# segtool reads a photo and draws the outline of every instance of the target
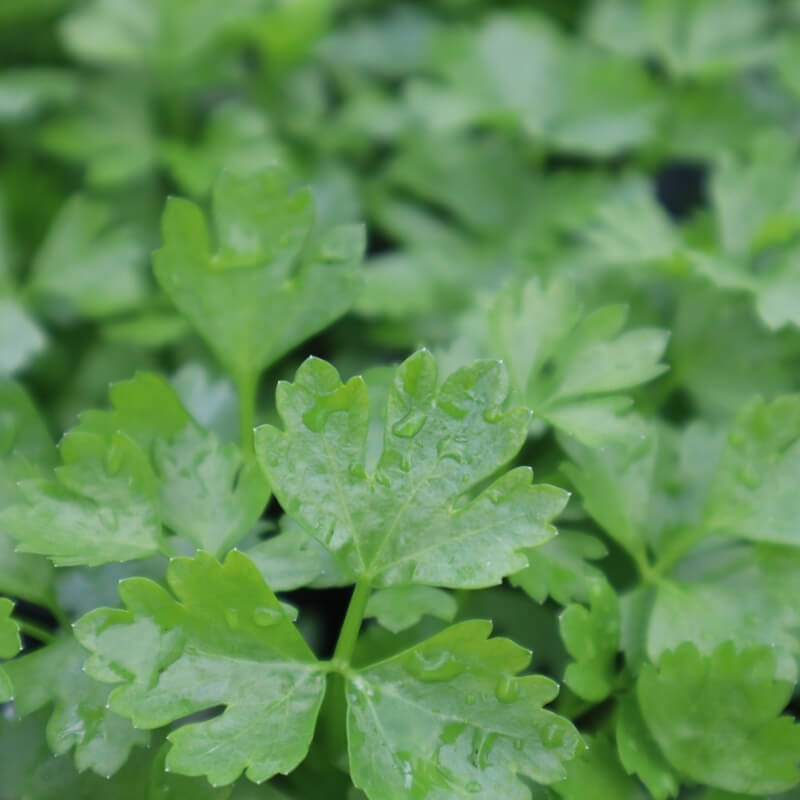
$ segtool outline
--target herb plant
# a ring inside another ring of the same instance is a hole
[[[579,3],[455,0],[379,3],[372,0],[4,0],[0,19],[0,800],[365,800],[504,798],[511,800],[793,800],[800,797],[800,731],[796,685],[800,660],[800,148],[800,4],[791,0],[589,0]]]

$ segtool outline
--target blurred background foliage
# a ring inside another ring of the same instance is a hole
[[[796,134],[800,119],[800,3],[718,0],[505,3],[453,0],[413,4],[342,0],[231,0],[225,3],[178,0],[5,0],[0,15],[0,370],[23,376],[47,409],[56,432],[73,423],[76,410],[103,402],[107,383],[139,367],[180,368],[182,379],[215,380],[205,351],[155,288],[148,257],[159,241],[158,222],[166,195],[179,194],[206,203],[212,181],[222,168],[251,169],[277,161],[289,166],[298,184],[312,184],[321,228],[340,221],[366,220],[370,241],[365,283],[348,318],[314,342],[313,350],[354,371],[422,345],[449,348],[462,313],[513,276],[566,279],[587,307],[630,298],[632,320],[670,328],[670,377],[655,387],[652,400],[724,418],[757,388],[768,396],[796,385],[800,203]],[[306,347],[278,369],[285,374],[310,348]]]
[[[385,365],[424,344],[453,367],[472,357],[502,355],[493,323],[504,303],[520,306],[560,343],[583,313],[623,302],[623,327],[669,330],[665,373],[646,360],[641,375],[620,382],[642,416],[665,428],[675,462],[692,452],[713,453],[713,435],[756,393],[768,399],[800,388],[800,8],[798,0],[428,0],[415,3],[354,0],[5,0],[0,5],[0,373],[21,379],[57,438],[87,408],[105,406],[108,384],[146,368],[165,372],[194,415],[225,439],[237,439],[236,394],[207,349],[157,288],[150,266],[166,196],[182,195],[207,206],[212,183],[223,168],[246,172],[279,161],[297,184],[313,187],[319,228],[364,219],[369,240],[363,283],[347,316],[282,359],[262,378],[257,419],[273,419],[273,385],[312,352],[333,361],[345,376],[365,371],[376,392],[386,385]],[[567,657],[557,632],[558,602],[533,607],[518,591],[505,586],[460,599],[460,615],[492,616],[499,631],[535,648],[536,667],[560,677]],[[541,478],[572,485],[558,470],[566,448],[548,425],[582,438],[595,419],[614,420],[622,406],[558,405],[559,389],[531,400],[525,380],[514,385],[518,397],[544,409],[524,456]],[[113,598],[120,570],[66,571],[54,590],[72,616]],[[324,651],[329,620],[341,612],[339,601],[299,594],[306,634]],[[575,503],[566,517],[601,536],[616,558],[602,562],[616,586],[625,587],[633,568]],[[605,546],[577,539],[558,556],[585,581]],[[386,632],[374,626],[365,634],[364,653],[383,653]],[[22,587],[14,594],[42,608],[55,603]],[[565,798],[596,796],[576,777]],[[519,625],[523,601],[536,624]],[[76,782],[71,798],[95,796]],[[700,417],[705,434],[685,424]],[[552,369],[547,352],[535,369]],[[568,454],[584,467],[577,444]],[[62,790],[69,776],[50,781]]]

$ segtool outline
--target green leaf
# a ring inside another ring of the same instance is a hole
[[[20,501],[19,481],[38,476],[56,462],[56,451],[49,433],[30,398],[22,387],[12,381],[0,379],[0,477],[0,510]],[[52,565],[41,557],[15,552],[16,542],[8,536],[0,524],[0,592],[48,607],[53,606]]]
[[[607,556],[607,548],[598,538],[576,531],[560,529],[558,536],[529,552],[529,567],[511,576],[511,582],[522,589],[541,605],[549,596],[564,606],[573,601],[587,602],[594,586],[605,580],[603,572],[589,562]]]
[[[616,593],[608,583],[600,583],[594,587],[589,599],[589,608],[575,604],[568,606],[562,613],[560,619],[560,631],[567,650],[574,660],[567,667],[564,678],[565,683],[579,696],[592,702],[602,701],[613,691],[616,678],[616,660],[620,645],[620,614]]]
[[[769,402],[757,399],[740,411],[732,426],[713,485],[707,509],[707,526],[723,533],[752,540],[800,546],[800,537],[796,522],[800,508],[795,477],[800,469],[800,395],[788,395]]]
[[[535,277],[523,283],[511,281],[497,293],[488,311],[488,329],[483,319],[475,319],[460,347],[476,355],[500,357],[508,365],[514,402],[524,402],[541,419],[592,446],[596,446],[625,435],[630,427],[619,416],[631,402],[620,393],[653,379],[667,368],[660,361],[669,337],[665,331],[654,328],[623,330],[628,310],[623,306],[605,306],[585,315],[576,292],[565,281],[551,281],[546,287]]]
[[[354,674],[348,681],[348,743],[352,780],[374,800],[466,796],[504,797],[525,800],[530,794],[517,775],[548,784],[564,778],[564,762],[574,757],[580,746],[579,736],[569,721],[541,708],[556,696],[557,685],[542,676],[515,677],[530,661],[530,653],[507,639],[489,639],[491,623],[472,621],[453,626],[434,637],[394,657]]]
[[[155,478],[144,454],[132,439],[117,430],[108,441],[100,434],[76,431],[65,435],[59,446],[63,464],[55,469],[56,480],[37,478],[22,481],[19,486],[24,502],[13,505],[0,512],[0,527],[19,541],[19,551],[45,555],[57,565],[93,565],[146,557],[158,549],[161,530],[158,517]]]
[[[655,800],[662,800],[677,796],[679,789],[678,780],[653,739],[642,716],[635,693],[627,693],[618,701],[615,731],[619,759],[628,774],[636,774],[646,786]]]
[[[305,586],[320,588],[353,584],[356,578],[349,569],[343,566],[325,546],[308,534],[290,518],[285,516],[280,519],[280,532],[246,550],[246,554],[256,565],[269,586],[276,591],[288,591]]]
[[[553,789],[557,795],[565,800],[628,800],[646,800],[646,795],[636,780],[626,775],[617,758],[613,745],[605,735],[600,734],[585,738],[587,747],[580,756],[568,764],[566,780],[554,785]]]
[[[235,444],[221,445],[214,435],[198,426],[181,405],[177,395],[165,380],[152,373],[139,373],[135,378],[112,385],[110,392],[112,411],[85,411],[79,424],[61,442],[63,465],[55,470],[59,482],[39,480],[23,481],[20,486],[27,503],[12,506],[0,515],[3,528],[20,541],[20,550],[44,554],[59,564],[97,564],[148,557],[160,547],[162,525],[201,548],[222,554],[250,531],[267,502],[269,491],[261,472],[253,459],[245,459]]]
[[[18,624],[10,617],[14,607],[13,601],[0,596],[0,659],[11,659],[21,650],[21,643]],[[0,703],[13,699],[14,689],[10,678],[0,664]]]
[[[676,78],[693,77],[711,79],[764,62],[771,56],[775,43],[768,34],[769,8],[756,0],[628,0],[601,0],[593,4],[585,26],[588,36],[615,51],[636,57],[653,56]]]
[[[796,375],[797,341],[792,330],[780,335],[765,329],[753,313],[752,300],[691,283],[684,287],[673,324],[673,336],[670,349],[673,370],[700,413],[713,420],[729,419],[751,400],[756,390],[768,399],[797,389]],[[719,333],[715,336],[707,336],[710,327]]]
[[[90,771],[77,772],[70,758],[64,756],[54,757],[45,743],[45,714],[38,711],[18,721],[0,717],[0,772],[4,780],[3,788],[6,796],[28,800],[61,800],[67,796],[71,800],[227,800],[230,794],[230,787],[214,788],[203,779],[188,778],[164,771],[164,750],[155,746],[149,749],[136,748],[125,765],[109,779],[103,778]]]
[[[256,430],[256,452],[285,511],[357,573],[384,586],[414,583],[455,588],[477,588],[499,583],[503,577],[527,565],[523,550],[553,537],[549,521],[564,507],[566,493],[551,486],[532,486],[529,468],[517,468],[499,475],[484,491],[474,492],[516,454],[526,437],[529,415],[522,409],[501,413],[508,383],[501,364],[485,361],[463,367],[438,387],[436,362],[427,351],[419,351],[398,368],[388,402],[383,449],[373,475],[364,470],[369,413],[367,385],[358,376],[343,384],[333,366],[313,357],[300,366],[294,383],[279,383],[277,403],[286,431],[265,425]]]
[[[583,241],[592,260],[608,264],[612,266],[670,262],[680,250],[682,245],[680,235],[664,209],[660,206],[650,181],[633,175],[622,180],[599,206],[587,223],[576,231]]]
[[[0,297],[0,377],[23,371],[46,347],[47,337],[35,318],[12,296]]]
[[[60,28],[61,37],[68,51],[82,61],[102,66],[143,68],[147,65],[169,72],[180,69],[187,69],[209,52],[220,39],[229,33],[234,23],[250,24],[258,5],[251,0],[238,0],[222,5],[210,0],[188,4],[182,0],[145,0],[138,2],[107,0],[93,0],[73,9],[64,18]]]
[[[63,303],[79,314],[91,317],[100,317],[129,309],[140,303],[146,294],[145,270],[149,241],[133,224],[120,223],[109,205],[76,194],[67,201],[60,211],[37,253],[32,266],[29,288],[38,297]]]
[[[561,469],[580,493],[584,507],[609,535],[630,553],[643,557],[649,532],[652,528],[651,512],[653,496],[653,476],[656,464],[657,437],[654,430],[634,419],[629,427],[629,434],[626,438],[609,442],[601,447],[590,447],[573,440],[561,439],[561,443],[573,462],[562,465]]]
[[[205,197],[211,189],[216,178],[223,169],[230,169],[242,173],[260,171],[274,164],[285,161],[284,148],[279,142],[268,117],[263,111],[234,101],[230,101],[215,108],[206,124],[201,142],[191,144],[181,138],[168,140],[161,144],[161,156],[167,167],[183,190],[195,197]]]
[[[213,784],[231,784],[244,770],[251,780],[260,782],[279,772],[290,772],[306,756],[325,689],[324,668],[318,663],[251,561],[233,550],[222,565],[207,553],[200,552],[192,559],[180,558],[172,560],[166,578],[177,600],[159,585],[147,579],[131,578],[120,583],[120,595],[128,610],[96,609],[76,624],[76,636],[92,654],[85,667],[96,679],[123,684],[112,691],[109,699],[110,709],[131,719],[138,728],[157,728],[195,713],[225,706],[223,713],[203,721],[187,724],[167,736],[173,746],[167,757],[167,767],[186,775],[205,775]]]
[[[411,94],[412,108],[422,123],[437,131],[489,122],[502,127],[513,121],[528,136],[569,152],[608,156],[648,140],[653,134],[662,108],[649,78],[638,65],[609,57],[561,34],[545,17],[531,14],[493,14],[486,17],[478,30],[452,32],[440,43],[437,67],[442,79],[440,83],[418,80]]]
[[[15,692],[14,709],[23,717],[52,703],[53,711],[47,726],[47,743],[55,755],[62,755],[75,748],[75,765],[79,771],[90,769],[105,777],[112,775],[125,763],[133,747],[147,745],[150,734],[134,729],[128,720],[108,710],[108,687],[91,679],[82,669],[86,653],[72,637],[62,637],[50,645],[14,660],[6,666],[14,684]]]
[[[672,765],[693,780],[717,788],[760,795],[789,789],[800,781],[797,765],[800,760],[800,728],[790,716],[779,716],[791,697],[791,682],[775,680],[775,657],[769,648],[757,647],[737,652],[733,643],[722,644],[709,656],[702,656],[692,644],[686,643],[662,656],[658,666],[645,665],[638,679],[637,693],[643,716],[654,739]]]
[[[448,622],[452,621],[457,611],[457,603],[452,595],[442,590],[427,586],[415,586],[395,586],[377,591],[370,596],[366,608],[365,617],[375,617],[382,626],[395,633],[416,625],[426,614]]]
[[[155,168],[157,155],[154,127],[148,96],[139,82],[117,77],[104,77],[90,84],[81,93],[77,104],[50,119],[37,129],[37,141],[46,152],[63,160],[86,166],[86,178],[90,185],[103,189],[118,187],[146,176]]]
[[[97,431],[121,431],[135,441],[150,458],[158,483],[160,515],[164,525],[199,548],[220,555],[237,543],[254,525],[267,502],[270,491],[254,459],[245,458],[235,443],[220,444],[215,435],[196,424],[183,407],[176,393],[164,379],[152,373],[139,373],[132,379],[111,386],[110,398],[113,411],[84,414],[78,430]]]
[[[788,240],[800,227],[800,198],[797,193],[798,183],[795,171],[798,159],[797,145],[792,139],[776,132],[756,138],[743,158],[723,152],[712,175],[710,190],[722,249],[728,254],[746,254],[772,244]]]
[[[773,647],[778,677],[794,681],[797,675],[797,658],[800,651],[797,634],[800,629],[800,601],[795,590],[796,577],[800,568],[800,550],[784,547],[724,543],[723,545],[700,547],[677,570],[680,581],[661,581],[650,615],[647,636],[647,651],[652,660],[657,660],[664,651],[674,649],[684,642],[692,642],[701,653],[709,653],[724,641],[732,641],[740,649],[760,645]]]
[[[0,120],[5,123],[29,119],[38,115],[41,111],[54,107],[59,107],[74,101],[79,89],[76,75],[70,70],[59,68],[27,66],[3,70],[0,74]]]
[[[216,252],[212,252],[208,225],[200,209],[188,200],[171,198],[163,215],[163,248],[154,254],[154,273],[165,292],[201,335],[237,382],[252,381],[258,373],[295,345],[334,321],[349,308],[358,283],[358,266],[364,250],[364,230],[356,225],[337,226],[309,244],[313,218],[312,199],[307,189],[289,194],[286,174],[275,167],[245,178],[225,171],[214,186],[213,211]]]
[[[14,607],[13,601],[0,596],[0,658],[5,659],[9,659],[16,655],[21,648],[18,624],[10,617]]]

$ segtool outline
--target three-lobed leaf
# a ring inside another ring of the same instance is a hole
[[[59,444],[63,464],[54,470],[55,480],[34,478],[18,483],[23,502],[15,503],[0,514],[1,527],[19,541],[20,551],[46,555],[58,565],[93,565],[148,557],[161,548],[165,528],[200,547],[222,554],[247,533],[258,518],[269,496],[268,486],[254,460],[243,456],[235,444],[220,444],[215,435],[198,425],[183,408],[174,390],[158,375],[142,372],[132,379],[113,385],[110,392],[112,411],[88,411]]]
[[[398,368],[387,404],[383,447],[372,475],[366,471],[366,445],[369,417],[369,398],[365,383],[357,376],[343,385],[334,367],[318,359],[309,359],[300,367],[294,383],[279,383],[277,405],[286,431],[265,425],[256,430],[256,452],[276,495],[288,514],[357,573],[384,586],[413,583],[459,588],[477,588],[494,584],[528,564],[523,550],[547,540],[555,533],[549,522],[564,506],[567,494],[553,486],[532,485],[530,469],[521,467],[496,475],[523,445],[530,422],[526,410],[501,411],[509,386],[501,363],[481,361],[460,369],[439,385],[435,359],[426,351],[418,351]],[[481,485],[495,477],[486,489]]]
[[[343,225],[313,237],[313,202],[308,189],[289,194],[286,173],[273,167],[244,178],[226,170],[215,184],[213,194],[213,234],[200,208],[189,200],[170,198],[163,216],[163,247],[154,254],[154,271],[160,286],[202,337],[237,382],[251,384],[260,371],[304,339],[323,328],[343,314],[352,303],[359,277],[357,268],[364,252],[365,236],[361,225]]]
[[[532,675],[516,676],[529,665],[530,653],[506,638],[489,639],[491,622],[471,621],[458,624],[394,657],[357,672],[348,679],[347,696],[348,745],[352,780],[374,800],[409,798],[428,800],[465,796],[507,797],[511,800],[529,800],[530,792],[517,775],[545,784],[561,780],[565,774],[563,763],[573,758],[581,747],[579,736],[569,721],[541,708],[555,697],[558,686],[546,677]]]
[[[649,731],[671,764],[683,774],[695,781],[729,791],[761,795],[788,790],[800,781],[797,765],[800,760],[800,727],[791,716],[781,714],[791,697],[792,683],[775,679],[775,657],[769,648],[756,647],[738,651],[731,641],[720,645],[708,656],[701,655],[692,643],[685,643],[662,656],[657,666],[644,665],[637,682],[637,697]]]
[[[119,592],[127,610],[100,608],[87,615],[76,625],[76,636],[92,654],[85,668],[95,679],[123,684],[110,692],[110,709],[131,719],[138,728],[157,728],[196,713],[224,707],[223,713],[198,722],[192,722],[168,734],[172,746],[166,761],[168,768],[186,775],[205,775],[213,784],[230,784],[244,772],[252,781],[261,782],[276,774],[292,771],[307,754],[325,689],[325,672],[252,562],[239,552],[230,552],[223,565],[201,550],[193,559],[179,558],[171,561],[166,579],[175,596],[149,579],[131,578],[120,583]]]
[[[90,769],[104,777],[114,774],[127,760],[133,747],[148,745],[149,733],[134,728],[129,721],[108,709],[108,687],[91,679],[82,669],[86,654],[72,636],[63,636],[45,647],[22,656],[6,665],[15,689],[14,709],[24,717],[52,703],[53,708],[46,730],[47,743],[55,755],[62,755],[75,748],[75,765],[79,771]]]

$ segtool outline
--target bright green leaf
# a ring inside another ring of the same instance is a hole
[[[642,717],[638,702],[634,693],[627,693],[618,701],[615,732],[619,757],[624,768],[630,774],[636,774],[646,786],[655,800],[665,800],[678,794],[679,788],[677,778],[655,743]]]
[[[546,286],[534,278],[523,283],[511,282],[497,293],[488,312],[488,330],[482,320],[471,320],[470,331],[459,347],[475,355],[501,357],[509,370],[514,402],[524,402],[538,417],[594,447],[626,434],[630,426],[619,417],[631,402],[620,393],[657,377],[666,367],[660,361],[667,343],[667,332],[654,328],[624,329],[628,309],[622,306],[607,306],[585,314],[574,290],[565,281],[552,281]]]
[[[694,781],[735,792],[740,791],[759,795],[787,790],[800,782],[800,728],[790,716],[779,716],[791,697],[792,683],[775,679],[775,658],[770,649],[759,647],[738,651],[732,643],[721,644],[710,656],[702,656],[692,644],[686,643],[662,656],[657,667],[645,665],[638,679],[637,693],[643,715],[651,734],[671,764]]]
[[[800,546],[800,533],[797,522],[800,506],[796,476],[800,467],[800,395],[786,395],[769,403],[759,400],[752,402],[737,415],[730,432],[713,485],[707,509],[707,526],[723,533],[753,540]]]
[[[457,605],[454,597],[445,591],[427,586],[415,586],[394,586],[377,591],[370,596],[365,613],[365,617],[375,617],[382,626],[395,633],[416,625],[426,614],[448,622],[454,618],[457,610]]]
[[[11,617],[14,606],[13,602],[6,598],[0,596],[0,659],[9,659],[16,655],[21,648],[21,643],[18,625]],[[10,678],[0,664],[0,703],[5,702],[13,698],[14,689]]]
[[[0,383],[0,466],[0,510],[21,500],[18,481],[39,476],[56,462],[56,452],[50,434],[28,395],[17,383],[3,379]],[[48,607],[53,605],[52,566],[45,558],[16,552],[16,542],[8,536],[0,524],[0,592]]]
[[[188,200],[170,199],[163,216],[163,248],[154,254],[154,273],[165,292],[202,336],[231,375],[239,382],[252,382],[258,373],[295,345],[340,317],[352,303],[358,280],[358,266],[364,250],[364,229],[354,225],[336,227],[309,244],[313,218],[311,194],[304,189],[289,195],[286,175],[276,167],[244,178],[225,171],[215,185],[213,194],[214,248],[212,252],[211,233],[200,209]]]
[[[565,683],[580,697],[593,702],[598,702],[604,699],[613,691],[617,672],[616,663],[617,654],[620,649],[620,614],[616,594],[608,583],[598,583],[592,590],[589,599],[589,608],[575,604],[568,606],[562,613],[560,619],[560,630],[567,650],[574,659],[567,667],[564,678]]]
[[[607,548],[598,538],[577,531],[560,530],[558,536],[529,552],[529,567],[511,576],[512,583],[523,589],[528,595],[541,604],[550,596],[558,603],[565,605],[573,601],[587,602],[594,586],[605,580],[602,571],[590,562],[607,556]]]
[[[600,0],[593,5],[587,20],[587,35],[612,50],[636,57],[653,56],[676,78],[712,78],[765,62],[773,52],[773,42],[768,35],[769,9],[758,0]]]
[[[10,506],[0,513],[0,527],[19,541],[21,552],[45,555],[58,565],[95,565],[146,557],[157,550],[161,531],[158,517],[155,478],[144,454],[131,438],[120,432],[114,432],[109,441],[94,433],[75,431],[64,437],[59,446],[63,464],[55,469],[56,480],[33,478],[21,482],[19,487],[25,502]]]
[[[628,800],[647,800],[647,796],[635,779],[626,775],[617,758],[613,745],[606,736],[600,734],[586,738],[587,749],[567,766],[567,779],[553,786],[556,795],[564,800]]]
[[[268,499],[268,488],[261,472],[253,460],[244,458],[235,443],[220,444],[215,436],[195,423],[184,409],[176,393],[164,379],[152,373],[140,373],[134,378],[111,386],[110,397],[113,412],[89,412],[83,416],[78,430],[97,431],[121,431],[135,441],[150,458],[158,483],[160,513],[163,524],[198,547],[218,555],[227,551],[249,531],[260,515]]]
[[[155,728],[204,710],[225,706],[223,714],[185,725],[167,736],[173,746],[167,757],[167,767],[186,775],[206,775],[213,784],[231,784],[244,770],[250,779],[260,783],[278,772],[287,773],[296,767],[307,753],[325,688],[326,675],[251,561],[233,550],[222,565],[207,553],[199,552],[193,559],[181,558],[172,560],[166,578],[177,599],[156,583],[143,578],[130,578],[120,583],[120,595],[128,610],[96,609],[75,625],[78,638],[92,653],[86,668],[96,679],[123,684],[112,691],[109,701],[112,710],[132,719],[137,728]]]
[[[554,783],[565,776],[563,763],[574,757],[581,742],[570,722],[541,708],[558,692],[555,683],[541,676],[514,677],[528,666],[530,653],[507,639],[489,639],[491,623],[474,621],[452,626],[436,636],[392,658],[354,674],[348,681],[348,742],[352,779],[373,800],[391,800],[478,795],[523,800],[530,797],[528,789],[516,776],[525,776],[540,783]]]
[[[0,297],[0,377],[23,371],[45,348],[47,341],[46,335],[34,317],[13,297]]]
[[[383,450],[373,475],[365,472],[365,451],[369,414],[369,394],[361,377],[342,384],[334,367],[318,359],[308,359],[299,369],[294,383],[280,383],[276,400],[286,431],[266,425],[256,430],[256,452],[285,511],[355,570],[384,586],[410,583],[470,588],[492,585],[527,565],[522,550],[550,539],[554,532],[548,522],[564,507],[565,494],[555,487],[532,485],[530,469],[517,468],[503,474],[476,496],[469,494],[514,456],[525,440],[529,417],[524,410],[501,412],[508,388],[502,364],[479,361],[452,374],[439,387],[435,359],[426,351],[419,351],[398,368],[388,402]]]
[[[76,313],[92,317],[100,317],[129,309],[140,303],[146,293],[145,270],[149,243],[146,236],[133,225],[119,222],[110,206],[76,194],[65,203],[51,227],[34,260],[29,285],[32,292],[43,298],[64,303]]]
[[[75,748],[75,764],[79,771],[90,769],[105,777],[114,774],[125,762],[134,746],[148,744],[150,734],[134,729],[128,720],[108,710],[108,687],[91,679],[83,672],[83,664],[86,654],[72,637],[64,637],[47,646],[17,659],[7,665],[15,690],[14,709],[23,717],[52,703],[53,710],[47,726],[47,741],[54,754],[62,755]]]

